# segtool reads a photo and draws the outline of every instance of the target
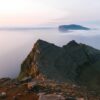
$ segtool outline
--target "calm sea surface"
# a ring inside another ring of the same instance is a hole
[[[22,62],[26,57],[34,45],[34,44],[38,39],[42,39],[49,42],[53,43],[59,46],[65,45],[66,44],[70,41],[72,40],[76,40],[79,43],[84,43],[94,47],[98,49],[100,49],[100,31],[99,29],[95,30],[87,31],[76,31],[63,33],[58,31],[57,29],[35,29],[33,30],[0,30],[0,78],[3,77],[13,77],[13,78],[17,76],[18,75],[20,70],[20,66]]]

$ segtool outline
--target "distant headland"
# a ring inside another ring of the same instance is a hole
[[[59,28],[60,31],[64,31],[75,30],[90,30],[90,28],[79,25],[75,24],[72,24],[68,25],[60,25]]]

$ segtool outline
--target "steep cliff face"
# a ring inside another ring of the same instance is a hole
[[[40,74],[44,75],[46,78],[58,81],[62,81],[66,82],[67,81],[76,82],[80,83],[81,82],[85,84],[85,80],[88,84],[92,79],[88,77],[89,76],[91,77],[93,74],[94,79],[98,77],[97,76],[99,77],[100,73],[99,75],[100,70],[96,71],[98,70],[96,69],[100,69],[99,64],[100,60],[100,51],[84,44],[79,44],[74,41],[71,41],[66,45],[62,47],[59,47],[55,45],[42,40],[38,40],[35,44],[32,50],[24,61],[21,66],[21,70],[20,74],[18,78],[21,79],[27,76],[30,76],[35,77],[39,75]],[[96,81],[93,82],[96,84],[98,84],[94,82]]]
[[[56,69],[54,67],[54,63],[58,55],[60,54],[61,48],[56,46],[53,44],[47,43],[46,41],[38,40],[35,44],[32,50],[23,63],[22,62],[21,68],[21,72],[19,76],[20,79],[26,76],[30,76],[35,77],[38,75],[40,74],[38,73],[43,73],[44,75],[46,74],[50,75],[48,74],[54,73],[51,71],[54,71],[55,73]]]

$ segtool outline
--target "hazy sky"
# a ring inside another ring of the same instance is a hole
[[[41,25],[41,24],[45,25],[49,24],[53,25],[57,24],[72,23],[91,22],[100,22],[100,0],[0,0],[0,26],[19,26],[19,25],[23,26]]]

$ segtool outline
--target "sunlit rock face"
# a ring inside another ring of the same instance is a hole
[[[100,82],[99,80],[100,74],[100,66],[99,68],[100,62],[100,51],[84,44],[78,43],[77,42],[73,40],[68,43],[69,44],[62,46],[64,47],[59,47],[53,44],[42,40],[38,40],[35,44],[32,50],[24,61],[21,66],[21,71],[19,77],[18,75],[18,79],[22,79],[22,78],[30,76],[34,78],[34,77],[38,77],[40,75],[49,79],[54,80],[60,82],[68,82],[66,81],[78,83],[80,84],[89,85],[89,87],[96,88],[94,89],[98,88],[99,89],[100,87],[98,83]],[[92,76],[92,80],[91,78]]]

